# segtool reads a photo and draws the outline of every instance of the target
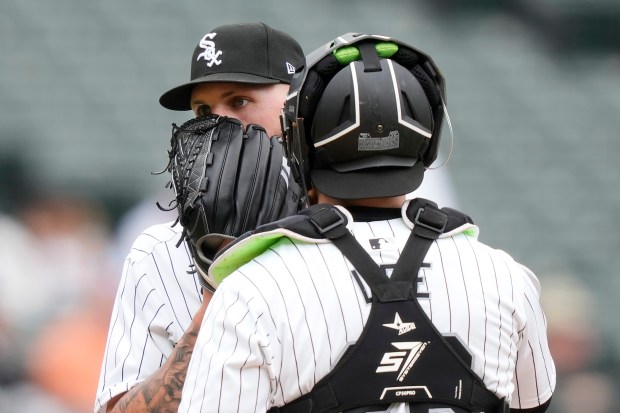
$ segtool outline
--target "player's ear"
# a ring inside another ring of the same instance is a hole
[[[318,194],[316,190],[317,189],[312,188],[307,191],[308,197],[308,201],[310,205],[313,205],[317,203],[318,201]]]

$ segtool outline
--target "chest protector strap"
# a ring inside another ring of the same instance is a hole
[[[416,299],[418,273],[428,249],[441,234],[471,220],[466,215],[450,209],[440,209],[430,201],[418,199],[410,204],[406,212],[414,227],[410,236],[390,277],[376,264],[346,227],[346,222],[336,208],[318,204],[308,210],[309,220],[318,232],[333,242],[342,252],[369,286],[372,292],[372,306],[368,320],[358,341],[350,347],[332,371],[317,383],[311,392],[281,407],[274,407],[269,411],[276,413],[313,413],[385,411],[391,403],[410,403],[412,413],[470,413],[474,412],[495,413],[510,412],[507,404],[486,388],[483,382],[471,369],[471,356],[463,345],[454,337],[444,337],[434,326]]]

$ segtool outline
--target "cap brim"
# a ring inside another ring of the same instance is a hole
[[[159,102],[166,109],[182,111],[187,110],[191,110],[190,102],[192,90],[197,84],[219,82],[245,83],[252,84],[274,84],[282,82],[277,79],[268,78],[256,75],[244,73],[214,73],[191,81],[182,85],[176,87],[166,92],[160,97]]]
[[[315,169],[310,172],[313,185],[322,193],[328,196],[339,199],[357,199],[389,197],[403,195],[412,192],[420,186],[425,170],[423,162],[419,161],[410,167],[391,167],[371,168],[348,172],[338,172],[330,168]]]

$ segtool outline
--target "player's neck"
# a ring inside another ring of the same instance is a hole
[[[335,205],[348,206],[361,206],[379,208],[401,208],[406,199],[404,195],[395,197],[377,198],[371,198],[348,200],[339,199],[330,197],[317,191],[317,203],[327,203]]]

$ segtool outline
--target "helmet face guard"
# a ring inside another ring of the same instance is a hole
[[[282,115],[282,123],[286,154],[302,187],[310,188],[310,183],[325,194],[342,199],[358,199],[400,195],[412,191],[420,185],[424,171],[436,159],[444,110],[445,87],[443,77],[429,56],[397,40],[381,36],[348,33],[307,55],[306,65],[294,75]]]

